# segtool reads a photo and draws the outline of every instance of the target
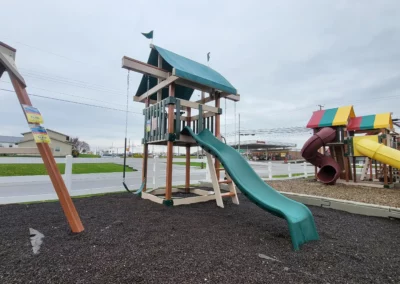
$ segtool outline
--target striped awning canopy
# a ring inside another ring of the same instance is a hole
[[[369,115],[351,118],[348,125],[347,129],[350,131],[362,130],[383,129],[391,129],[393,128],[393,124],[391,116],[391,113],[383,113],[381,114]]]
[[[344,126],[348,124],[348,120],[355,117],[353,106],[345,106],[341,107],[323,110],[315,111],[312,116],[307,125],[307,128],[316,128],[334,126]]]

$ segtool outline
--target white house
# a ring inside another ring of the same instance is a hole
[[[0,134],[0,147],[9,148],[18,147],[18,144],[21,140],[22,142],[23,137],[7,136],[1,136]]]
[[[51,142],[49,145],[51,149],[54,156],[59,156],[64,157],[67,155],[71,155],[72,151],[72,144],[70,141],[70,137],[67,135],[48,129],[47,128],[47,132],[50,138]],[[31,132],[22,133],[23,137],[24,136],[21,141],[17,144],[21,148],[31,148],[36,147],[36,144],[34,140],[33,135]]]

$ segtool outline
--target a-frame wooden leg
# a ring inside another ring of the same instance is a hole
[[[232,195],[231,199],[234,204],[239,205],[239,201],[237,193],[236,186],[233,181],[232,182],[228,184],[229,191],[233,194],[235,195]],[[225,174],[228,180],[232,180],[228,173],[226,171]]]
[[[207,153],[206,152],[208,167],[213,187],[216,199],[217,206],[224,208],[224,206],[221,194],[218,178],[217,177],[215,168],[211,154]]]
[[[57,167],[57,165],[50,148],[48,144],[42,143],[37,143],[37,146],[40,153],[46,169],[59,199],[62,208],[73,233],[81,233],[84,229],[81,220],[72,200],[66,187],[63,179]],[[27,93],[26,89],[21,84],[13,74],[9,74],[12,83],[18,98],[21,105],[23,104],[31,106],[32,105]]]

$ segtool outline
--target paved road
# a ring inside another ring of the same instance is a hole
[[[100,174],[74,175],[72,183],[72,193],[82,190],[91,188],[120,187],[123,191],[122,182],[122,173],[112,173],[110,174]],[[50,181],[22,182],[0,183],[0,197],[20,196],[46,194],[53,194],[54,190]],[[141,175],[142,159],[128,159],[128,165],[140,171],[127,173],[126,178],[126,184],[133,189],[139,188],[141,184]],[[184,185],[185,177],[185,167],[174,165],[173,170],[173,185]],[[157,166],[158,168],[156,180],[156,185],[159,187],[165,185],[165,173],[166,165],[164,159],[159,159]],[[287,174],[288,170],[288,166],[280,162],[272,162],[272,169],[273,175]],[[268,177],[268,163],[252,163],[253,167],[258,174],[263,177]],[[196,181],[205,180],[205,170],[201,170],[196,168],[192,168],[191,173],[191,181]],[[148,169],[148,187],[153,187],[153,165],[154,159],[149,159]],[[292,173],[302,173],[304,169],[302,164],[291,164]],[[312,172],[312,167],[310,167],[308,172]]]
[[[122,182],[122,173],[112,173],[110,174],[97,174],[85,175],[85,179],[80,176],[82,175],[74,175],[72,183],[72,191],[77,191],[92,188],[117,187],[120,186],[122,191],[123,189]],[[35,195],[42,194],[51,194],[55,192],[50,181],[38,181],[36,182],[17,182],[0,184],[0,197],[29,195],[34,192]],[[129,188],[136,189],[140,187],[141,183],[141,179],[142,171],[130,172],[126,174],[126,183]],[[184,167],[174,167],[173,171],[174,175],[173,185],[181,185],[185,183],[185,171]],[[205,180],[205,172],[193,169],[191,176],[192,181]],[[165,169],[156,177],[156,186],[163,186],[165,183]],[[151,170],[148,175],[148,187],[153,187],[153,171]],[[159,168],[163,168],[162,164]]]

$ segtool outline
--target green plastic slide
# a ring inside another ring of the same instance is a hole
[[[190,127],[184,127],[182,134],[192,136],[203,149],[217,158],[222,164],[236,185],[247,198],[263,209],[274,215],[285,219],[288,223],[293,246],[294,250],[298,250],[300,245],[313,240],[318,240],[319,238],[312,214],[305,205],[288,198],[282,195],[263,181],[242,156],[234,149],[218,140],[210,131],[206,129],[196,135]]]

